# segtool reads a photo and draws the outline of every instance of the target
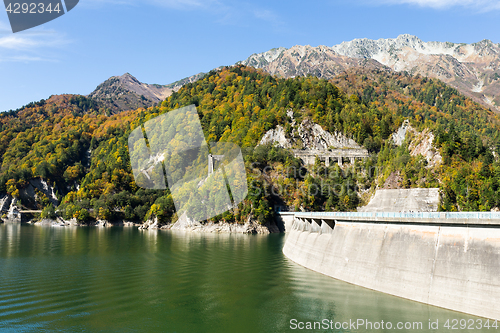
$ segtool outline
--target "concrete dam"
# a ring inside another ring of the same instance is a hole
[[[500,243],[500,213],[444,213],[436,212],[414,213],[366,212],[349,213],[281,213],[288,233],[283,250],[286,257],[307,268],[343,281],[396,296],[489,319],[500,320]]]

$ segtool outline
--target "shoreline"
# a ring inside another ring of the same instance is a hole
[[[225,222],[221,223],[202,223],[188,219],[184,219],[182,217],[178,221],[172,224],[159,224],[156,219],[140,223],[123,220],[116,221],[98,220],[94,222],[82,224],[77,222],[76,219],[66,220],[59,218],[55,220],[49,219],[43,219],[39,221],[28,221],[26,224],[38,226],[65,227],[100,227],[104,228],[115,227],[133,227],[139,230],[176,230],[200,233],[228,233],[251,234],[263,234],[280,233],[282,232],[276,224],[270,224],[262,225],[253,221],[248,221],[244,224],[228,223]]]

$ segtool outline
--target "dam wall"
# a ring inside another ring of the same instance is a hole
[[[288,232],[293,229],[292,228],[294,220],[295,213],[291,212],[280,212],[280,213],[276,215],[277,221],[276,221],[278,225],[282,227],[282,229],[281,227],[282,232]]]
[[[439,188],[414,188],[412,189],[378,189],[373,197],[366,206],[358,208],[358,212],[411,212],[437,212],[440,199]]]
[[[488,224],[461,225],[457,223],[437,223],[433,225],[427,222],[405,222],[401,224],[333,219],[295,217],[286,239],[283,252],[291,260],[310,269],[346,282],[389,294],[432,305],[491,319],[500,320],[500,247],[500,226],[494,226],[490,220]]]

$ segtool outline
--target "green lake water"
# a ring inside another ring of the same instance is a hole
[[[206,234],[163,231],[141,231],[134,228],[86,228],[42,227],[13,224],[0,224],[0,332],[298,332],[500,332],[494,328],[479,328],[487,322],[475,317],[394,297],[335,280],[304,268],[288,260],[282,253],[285,235],[250,235]],[[323,326],[315,330],[300,330],[302,323],[322,321]],[[351,326],[359,320],[371,322],[373,326]],[[434,323],[438,320],[439,330],[429,329],[429,320]],[[457,330],[443,327],[448,319],[451,328],[455,322]],[[404,325],[401,330],[396,329],[399,322]],[[386,328],[387,322],[393,325],[392,329]],[[466,322],[468,329],[459,329]]]

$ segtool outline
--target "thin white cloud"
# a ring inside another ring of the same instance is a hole
[[[24,50],[32,48],[38,45],[39,45],[39,41],[32,39],[16,35],[10,35],[12,36],[8,36],[0,38],[0,48],[14,50]]]
[[[45,30],[42,28],[14,34],[11,31],[9,26],[0,20],[0,62],[24,62],[47,61],[55,61],[57,58],[57,50],[61,47],[70,43],[62,34],[49,30]]]
[[[422,7],[428,7],[436,9],[446,9],[454,7],[462,7],[476,10],[481,11],[487,11],[496,10],[500,9],[500,0],[371,0],[370,3],[387,4],[407,4],[416,5]]]

